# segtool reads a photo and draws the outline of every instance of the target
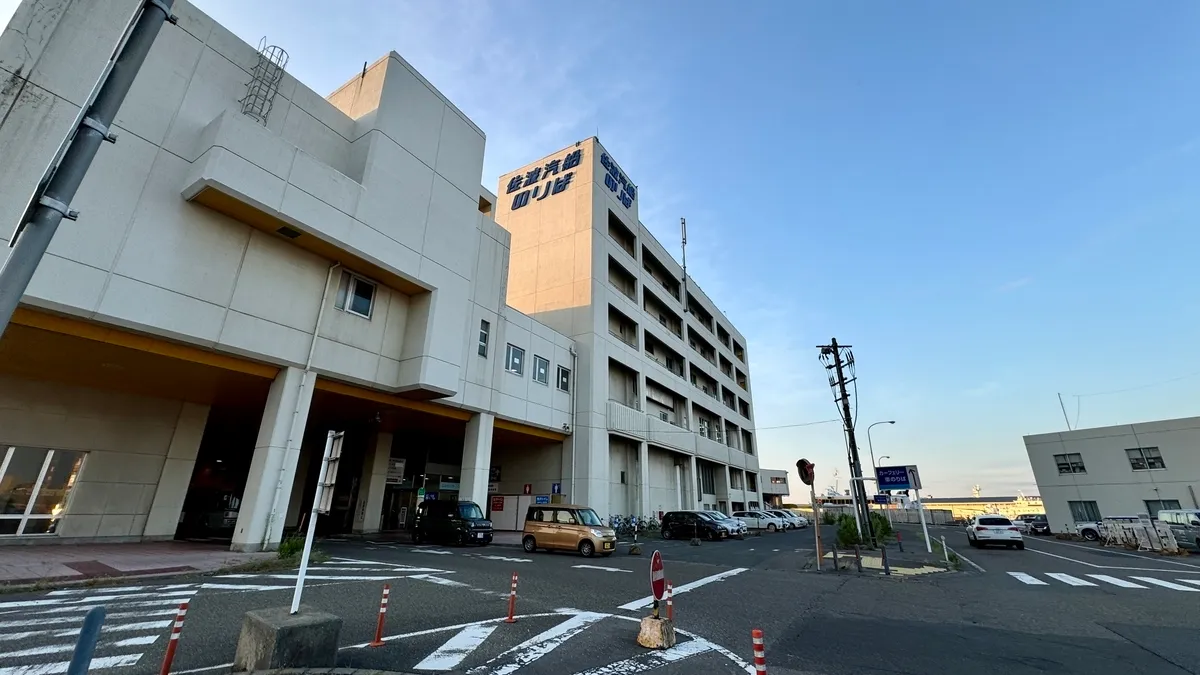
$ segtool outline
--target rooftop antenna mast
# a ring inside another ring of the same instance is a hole
[[[682,257],[683,279],[683,308],[685,313],[689,313],[689,306],[687,288],[687,275],[686,252],[687,236],[686,223],[686,219],[681,217],[680,221],[681,225],[681,247]]]

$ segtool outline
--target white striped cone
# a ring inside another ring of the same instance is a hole
[[[757,629],[753,629],[752,634],[754,665],[756,674],[762,675],[766,674],[765,654],[763,636],[762,630]]]

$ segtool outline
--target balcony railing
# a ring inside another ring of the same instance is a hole
[[[616,280],[610,279],[609,281],[611,286],[618,290],[623,295],[636,303],[636,293],[634,289],[630,289],[625,287]]]
[[[609,333],[623,342],[628,345],[635,348],[637,348],[636,339],[631,339],[627,337],[618,331],[610,329]]]

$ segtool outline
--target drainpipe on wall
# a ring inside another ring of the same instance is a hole
[[[573,381],[569,383],[570,389],[570,406],[571,460],[570,498],[573,502],[578,503],[576,491],[576,468],[575,463],[577,438],[576,437],[576,392],[579,381],[577,367],[577,352],[573,344],[569,349],[572,364],[571,377]]]
[[[313,335],[308,352],[300,385],[292,415],[292,419],[287,440],[285,446],[285,462],[287,454],[291,452],[296,435],[298,418],[304,394],[304,387],[309,377],[317,339],[328,297],[328,292],[334,272],[340,267],[340,262],[334,262],[328,269],[326,281],[322,294]],[[262,543],[262,550],[267,550],[270,535],[274,523],[278,516],[279,499],[283,488],[283,472],[281,466],[272,501],[272,505]]]

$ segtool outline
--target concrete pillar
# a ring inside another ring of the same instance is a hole
[[[377,433],[365,455],[359,484],[354,523],[352,529],[353,533],[378,533],[380,529],[384,494],[393,438],[392,433]]]
[[[486,509],[487,490],[491,461],[494,424],[494,415],[486,413],[478,413],[467,422],[460,476],[459,500],[464,501],[472,501]]]
[[[323,454],[323,446],[315,450],[311,447],[306,450],[302,447],[297,460],[297,466],[294,474],[285,521],[285,528],[298,528],[301,520],[304,494],[309,485],[309,480],[315,480],[315,476],[310,476],[311,456],[314,452]],[[307,516],[307,509],[302,515]]]
[[[682,510],[684,507],[683,478],[682,480],[683,468],[681,465],[674,465],[674,473],[676,500],[676,510]]]
[[[690,477],[688,494],[692,495],[693,508],[696,508],[702,501],[697,462],[697,458],[694,454],[689,457],[690,465]]]
[[[642,517],[647,517],[651,515],[650,498],[650,488],[649,467],[648,444],[642,440],[638,445],[639,490],[640,490],[639,507],[638,515]]]
[[[146,539],[172,539],[176,531],[210,409],[208,405],[183,403],[176,424],[142,535]]]
[[[306,424],[316,375],[292,366],[281,370],[272,384],[265,407],[230,550],[241,551],[275,550],[280,542],[290,499],[295,471]]]

